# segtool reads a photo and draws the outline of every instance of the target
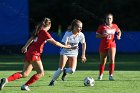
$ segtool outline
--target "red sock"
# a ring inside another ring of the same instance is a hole
[[[99,69],[99,75],[103,75],[104,71],[104,67],[106,67],[102,64],[100,64]]]
[[[13,81],[22,77],[21,73],[20,72],[16,72],[18,73],[15,73],[7,78],[8,80],[8,82]]]
[[[114,71],[115,65],[111,63],[109,66],[109,75],[113,75]]]
[[[34,75],[24,84],[28,86],[35,82],[39,79],[35,73]]]

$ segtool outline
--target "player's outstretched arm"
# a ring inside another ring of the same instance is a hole
[[[72,47],[69,45],[64,45],[57,41],[52,38],[47,40],[49,41],[47,42],[54,44],[56,46],[64,48],[68,48],[68,49]]]

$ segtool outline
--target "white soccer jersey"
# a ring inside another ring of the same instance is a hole
[[[77,46],[77,48],[80,41],[81,44],[85,42],[85,37],[83,33],[81,32],[77,33],[79,34],[75,36],[72,32],[73,31],[66,31],[66,32],[62,39],[62,42],[68,45],[75,46]],[[78,48],[76,49],[68,49],[62,48],[60,52],[60,55],[75,56],[79,55],[78,54]]]

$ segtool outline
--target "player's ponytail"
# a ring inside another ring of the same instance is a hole
[[[44,18],[42,22],[35,27],[35,30],[33,34],[33,37],[35,37],[39,34],[40,30],[44,27],[48,27],[46,26],[51,25],[51,20],[48,18]]]

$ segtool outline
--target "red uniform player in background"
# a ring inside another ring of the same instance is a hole
[[[96,34],[96,38],[101,38],[100,47],[99,46],[100,59],[100,63],[101,61],[99,68],[99,75],[98,80],[102,80],[103,75],[105,66],[107,59],[108,54],[109,56],[109,62],[110,60],[109,69],[109,80],[114,80],[113,78],[113,74],[115,66],[115,62],[116,48],[115,37],[115,33],[117,33],[116,37],[117,37],[118,40],[120,40],[121,36],[121,32],[117,25],[112,23],[113,21],[113,15],[110,13],[106,15],[105,18],[105,24],[100,25],[97,30]]]

